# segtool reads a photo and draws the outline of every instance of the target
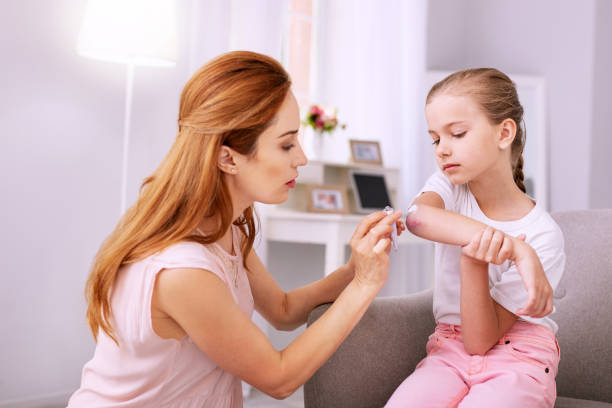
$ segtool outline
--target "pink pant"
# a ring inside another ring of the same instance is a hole
[[[428,355],[417,366],[415,370],[395,391],[386,405],[385,408],[410,407],[513,407],[553,407],[556,396],[555,378],[559,361],[559,350],[554,334],[546,328],[518,320],[496,345],[483,356],[469,354],[465,351],[461,336],[461,327],[443,323],[438,324],[435,331],[430,337],[426,347]]]

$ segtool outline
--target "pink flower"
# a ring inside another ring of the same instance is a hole
[[[332,132],[338,126],[339,122],[336,116],[337,110],[334,108],[324,108],[323,106],[315,105],[311,105],[308,110],[308,113],[303,123],[311,126],[316,132]],[[345,124],[341,124],[342,128],[344,128]]]
[[[310,109],[310,114],[315,115],[321,115],[323,112],[323,110],[317,106],[316,105],[312,105]]]

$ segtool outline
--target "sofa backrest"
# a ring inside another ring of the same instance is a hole
[[[557,391],[559,396],[612,402],[612,209],[559,212],[551,214],[564,232],[567,260],[564,275],[555,293],[555,303],[556,311],[551,317],[559,324],[558,339],[561,351],[559,373],[557,377]]]

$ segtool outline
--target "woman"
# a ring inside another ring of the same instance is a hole
[[[374,213],[362,219],[350,242],[352,253],[349,262],[322,280],[287,293],[281,290],[252,249],[255,232],[253,202],[280,203],[286,200],[298,174],[297,168],[307,163],[297,138],[300,121],[297,103],[290,89],[290,78],[276,60],[251,52],[230,52],[210,61],[188,81],[181,96],[178,135],[169,153],[154,174],[145,180],[138,201],[126,214],[99,251],[87,283],[88,319],[97,344],[94,358],[84,366],[81,387],[72,397],[68,406],[147,407],[242,407],[241,379],[275,398],[285,398],[303,384],[331,355],[356,324],[387,279],[389,235],[401,214]],[[276,328],[290,330],[304,323],[309,312],[320,303],[336,301],[325,314],[281,352],[274,349],[262,331],[250,319],[254,308]]]

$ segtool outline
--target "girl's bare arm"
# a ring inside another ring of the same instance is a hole
[[[468,245],[474,236],[485,229],[487,225],[465,216],[445,210],[442,198],[436,192],[425,192],[415,200],[406,217],[406,226],[414,234],[423,238],[438,242],[454,245],[464,246]],[[544,316],[552,312],[552,296],[553,292],[537,255],[531,246],[520,239],[505,234],[504,236],[512,243],[512,251],[508,256],[517,266],[527,290],[528,298],[526,305],[517,311],[517,314],[538,317]]]

